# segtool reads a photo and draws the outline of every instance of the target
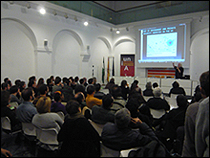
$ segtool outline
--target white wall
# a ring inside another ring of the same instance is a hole
[[[105,68],[107,68],[107,62],[108,56],[113,56],[115,61],[115,75],[120,76],[120,54],[131,54],[135,53],[136,31],[131,27],[129,32],[124,30],[118,36],[114,32],[110,32],[109,28],[95,25],[90,25],[86,27],[80,22],[76,22],[73,20],[58,16],[50,15],[52,14],[41,15],[34,9],[25,10],[25,12],[20,11],[22,7],[15,5],[8,5],[8,9],[4,6],[10,3],[1,1],[1,28],[1,83],[5,77],[9,77],[13,83],[18,78],[27,82],[29,77],[33,75],[47,79],[51,75],[64,77],[77,76],[82,77],[86,76],[87,78],[92,77],[92,65],[94,65],[94,76],[96,76],[98,82],[101,82],[101,75],[103,56],[105,59]],[[198,80],[199,75],[203,72],[209,70],[209,18],[208,14],[199,22],[199,13],[197,13],[196,17],[192,18],[191,27],[191,44],[190,48],[191,52],[190,59],[190,68],[185,70],[184,75],[191,75],[191,79]],[[145,77],[146,73],[146,69],[135,68],[135,76]],[[44,47],[44,39],[48,39],[48,47]],[[142,24],[138,21],[138,25]],[[154,20],[148,20],[151,22]]]

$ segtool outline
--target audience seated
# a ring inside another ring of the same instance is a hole
[[[99,83],[97,83],[93,86],[95,86],[96,93],[95,91],[94,97],[99,98],[97,99],[102,99],[102,98],[105,94],[102,92],[100,92],[101,86],[101,84]]]
[[[82,110],[84,109],[82,108],[86,106],[85,98],[85,95],[81,92],[79,92],[75,94],[73,99],[79,102],[81,109]]]
[[[56,113],[60,111],[63,112],[64,115],[68,114],[67,113],[65,107],[61,102],[64,96],[61,91],[56,91],[54,94],[54,101],[51,105],[51,112],[56,112]]]
[[[128,99],[129,101],[129,99],[135,97],[133,98],[138,98],[139,104],[146,103],[146,101],[143,96],[142,93],[141,88],[137,86],[137,87],[132,90],[129,94]]]
[[[122,97],[123,97],[126,102],[127,100],[127,99],[129,92],[129,86],[126,80],[122,80],[121,83],[120,87],[122,92]]]
[[[153,89],[159,86],[157,82],[154,82],[152,85]]]
[[[11,123],[11,131],[16,131],[22,129],[22,127],[21,123],[17,117],[15,111],[10,109],[10,104],[9,106],[10,98],[10,93],[7,91],[1,91],[1,117],[6,117],[6,116],[10,119]]]
[[[55,81],[55,85],[53,85],[52,89],[52,93],[53,95],[55,91],[61,91],[63,87],[63,85],[61,81],[61,78],[58,76],[56,76]]]
[[[21,95],[24,101],[18,106],[16,110],[16,114],[18,118],[21,122],[27,123],[31,123],[32,121],[33,116],[38,113],[37,112],[37,111],[33,103],[31,103],[34,97],[34,92],[32,88],[27,88],[22,91]]]
[[[61,100],[65,102],[66,102],[74,98],[73,89],[71,86],[71,82],[72,84],[71,80],[67,79],[65,82],[64,86],[62,90],[62,92],[64,96],[65,97]]]
[[[49,77],[46,81],[47,83],[47,85],[49,89],[50,95],[52,92],[52,88],[54,84],[53,83],[53,79],[52,81]]]
[[[117,111],[120,109],[124,108],[126,103],[126,102],[122,96],[122,92],[120,87],[118,85],[114,85],[112,88],[112,93],[111,93],[114,98],[113,106],[111,108],[112,110]]]
[[[1,90],[5,90],[9,91],[10,87],[10,85],[6,82],[5,82],[1,84]]]
[[[44,85],[44,78],[41,77],[41,79],[40,77],[37,84],[36,87],[38,90],[39,88],[43,83]]]
[[[75,94],[79,92],[82,92],[85,96],[86,98],[87,95],[87,91],[86,93],[85,86],[83,84],[79,83],[77,83],[75,87]],[[83,80],[83,79],[82,78],[82,80]]]
[[[102,101],[102,106],[93,106],[92,109],[92,113],[91,120],[96,123],[100,124],[104,124],[108,122],[114,122],[114,117],[115,111],[113,110],[111,110],[111,108],[113,104],[114,99],[111,94],[107,94],[103,96]]]
[[[197,99],[197,101],[202,98],[200,90],[200,85],[197,85],[194,91],[194,93],[192,97],[192,99],[190,103],[192,103],[196,102]]]
[[[172,84],[173,87],[171,88],[169,94],[169,98],[171,95],[172,94],[183,94],[185,97],[186,93],[185,91],[184,88],[180,87],[179,88],[179,83],[176,81],[175,80]]]
[[[129,92],[130,95],[133,91],[135,91],[135,89],[139,87],[138,85],[139,81],[138,80],[134,80],[132,84],[131,85]],[[140,87],[140,89],[141,89],[141,88]]]
[[[196,117],[199,106],[199,105],[203,100],[206,96],[205,94],[201,94],[201,92],[197,92],[195,95],[195,97],[193,102],[192,104],[191,102],[186,111],[185,118],[184,128],[185,134],[183,145],[182,156],[185,157],[198,157],[196,156],[195,145],[195,125]]]
[[[39,90],[39,94],[33,101],[33,103],[35,106],[39,98],[43,96],[47,96],[51,98],[52,98],[52,97],[48,95],[49,89],[49,88],[46,84],[42,84],[42,86],[41,84],[38,90]]]
[[[36,80],[35,76],[33,76],[29,78],[28,87],[32,87],[32,88],[34,92],[34,97],[36,98],[38,95],[38,89],[36,87]]]
[[[125,108],[118,110],[115,114],[115,123],[113,123],[109,122],[104,125],[101,136],[103,145],[114,150],[123,150],[131,148],[136,147],[144,146],[145,145],[154,139],[156,139],[155,133],[152,130],[148,125],[137,118],[131,118],[129,110],[126,108]],[[131,121],[136,124],[139,128],[139,130],[136,130],[129,127],[129,125]]]
[[[67,116],[64,121],[64,123],[60,130],[58,134],[57,140],[62,143],[59,156],[64,157],[100,157],[100,138],[98,133],[97,132],[86,118],[81,114],[81,110],[80,105],[77,101],[73,100],[72,100],[68,102],[66,106]]]
[[[99,98],[94,97],[95,91],[95,86],[92,84],[90,84],[89,86],[88,84],[87,91],[86,104],[88,108],[92,109],[93,106],[98,105],[102,105],[102,99],[97,99]]]
[[[151,82],[147,82],[146,87],[146,88],[143,92],[143,96],[154,96]]]
[[[111,93],[111,90],[112,88],[115,84],[115,79],[113,78],[111,78],[109,82],[106,84],[105,89],[109,89],[109,93]]]
[[[162,93],[162,92],[161,88],[157,87],[153,90],[154,97],[149,99],[146,104],[147,106],[153,109],[159,110],[160,109],[164,109],[166,111],[170,110],[170,106],[169,106],[168,102],[160,97]]]
[[[22,102],[22,101],[21,97],[19,100],[17,96],[18,95],[20,95],[20,90],[18,86],[17,85],[13,85],[10,89],[10,102],[17,102],[19,106]]]
[[[199,79],[200,81],[200,89],[202,94],[206,95],[206,97],[199,105],[195,123],[195,142],[196,156],[199,157],[209,157],[209,71],[207,71],[202,73]]]
[[[153,125],[156,129],[156,133],[158,137],[166,146],[169,150],[171,150],[173,142],[173,141],[176,137],[176,131],[178,127],[183,126],[184,126],[184,123],[186,110],[189,104],[186,97],[182,95],[178,95],[176,99],[178,107],[171,110],[160,118],[160,119],[154,121]],[[170,145],[167,141],[168,138],[170,138]]]

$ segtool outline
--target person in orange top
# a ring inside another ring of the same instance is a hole
[[[102,99],[97,99],[99,98],[94,97],[95,91],[95,86],[91,84],[89,86],[88,84],[87,91],[86,104],[88,108],[93,109],[91,108],[95,105],[102,105]]]

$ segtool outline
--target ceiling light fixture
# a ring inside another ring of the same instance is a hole
[[[39,11],[40,13],[44,15],[46,12],[47,11],[43,8],[42,7]]]
[[[88,26],[88,22],[86,20],[84,23],[85,26]]]
[[[116,34],[120,34],[119,28],[118,30],[117,28]]]

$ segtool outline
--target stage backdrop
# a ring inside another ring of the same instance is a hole
[[[129,54],[127,55],[121,54],[120,67],[120,76],[134,76],[135,66],[135,55],[129,55]]]

